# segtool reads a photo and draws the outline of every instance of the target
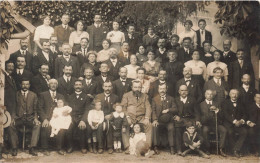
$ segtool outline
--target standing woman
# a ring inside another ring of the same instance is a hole
[[[156,80],[160,69],[161,65],[159,62],[155,61],[155,55],[153,51],[151,50],[149,50],[147,54],[148,61],[147,61],[143,63],[143,67],[146,71],[146,75],[148,75],[148,79],[152,82]]]
[[[197,37],[196,32],[195,32],[190,28],[194,25],[193,24],[191,20],[186,20],[185,25],[184,23],[185,30],[179,34],[180,39],[179,42],[181,44],[182,44],[183,38],[188,37],[190,37],[192,41],[193,47],[195,50],[197,47]]]
[[[89,40],[89,34],[85,31],[84,30],[84,24],[82,20],[80,20],[75,23],[75,27],[76,31],[73,31],[70,35],[69,39],[69,43],[72,48],[72,52],[73,50],[74,49],[80,49],[80,42],[82,38],[88,38]]]
[[[119,53],[120,51],[122,43],[125,41],[125,36],[123,32],[119,31],[119,22],[117,21],[113,21],[113,31],[108,32],[107,36],[107,40],[108,38],[111,42],[111,48],[114,48],[118,50]]]
[[[144,62],[146,62],[148,60],[145,47],[144,45],[139,45],[138,52],[136,54],[138,62],[138,65],[142,66]]]
[[[127,78],[134,79],[138,78],[137,77],[137,73],[136,71],[140,66],[137,65],[137,59],[136,55],[132,54],[130,57],[130,64],[123,67],[127,68]]]
[[[39,50],[42,49],[42,45],[43,41],[48,41],[50,38],[52,34],[53,36],[54,32],[54,28],[50,26],[51,21],[50,16],[46,15],[44,17],[43,15],[42,21],[43,19],[43,24],[37,27],[34,34],[34,41],[36,45],[34,49],[34,53],[36,54],[38,49]]]
[[[110,51],[111,41],[107,39],[104,39],[102,42],[102,44],[103,50],[99,51],[97,55],[97,62],[103,62],[109,59],[110,57],[109,53]]]
[[[200,60],[200,55],[198,50],[195,50],[192,55],[192,60],[188,61],[184,63],[185,67],[190,67],[192,70],[192,74],[193,78],[195,78],[199,83],[201,87],[202,88],[203,88],[205,81],[207,77],[207,73],[206,66],[204,62]]]

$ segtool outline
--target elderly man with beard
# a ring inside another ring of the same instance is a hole
[[[129,154],[129,147],[130,129],[135,123],[139,123],[143,124],[144,128],[144,131],[146,135],[146,141],[149,145],[149,147],[151,147],[152,141],[152,126],[150,122],[151,116],[151,112],[152,112],[150,103],[149,102],[149,98],[147,94],[141,93],[142,85],[140,81],[139,81],[134,80],[132,84],[132,91],[129,92],[124,94],[122,100],[121,104],[122,104],[127,118],[128,124],[126,128],[126,132],[122,134],[122,138],[124,146],[126,150],[125,151],[126,154]]]
[[[39,69],[39,71],[40,73],[33,77],[31,81],[32,85],[31,83],[31,90],[37,94],[39,96],[40,93],[44,92],[49,90],[48,83],[50,79],[50,77],[48,73],[49,71],[49,66],[45,64],[43,64]]]

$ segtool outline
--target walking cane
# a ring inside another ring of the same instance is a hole
[[[218,125],[217,112],[215,112],[216,128],[216,144],[217,156],[218,154]]]
[[[25,146],[25,132],[26,128],[25,130],[25,124],[23,127],[23,139],[22,146],[24,152]]]

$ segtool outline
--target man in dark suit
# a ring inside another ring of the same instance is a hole
[[[167,91],[167,85],[165,84],[159,84],[158,89],[158,94],[153,98],[152,103],[152,111],[153,133],[153,140],[154,150],[156,154],[158,154],[158,150],[157,146],[159,145],[159,134],[160,128],[166,127],[168,132],[168,140],[170,147],[170,153],[173,154],[175,153],[174,148],[174,122],[172,117],[177,111],[177,110],[174,98],[170,96],[166,93]]]
[[[50,37],[49,43],[50,41],[50,52],[56,57],[54,58],[62,56],[62,54],[60,50],[59,49],[58,41],[57,36],[53,35]]]
[[[230,66],[228,67],[229,71],[228,79],[230,88],[238,89],[242,84],[241,79],[244,74],[249,74],[252,80],[250,81],[252,81],[250,85],[253,87],[254,87],[255,83],[255,79],[253,67],[251,62],[247,60],[245,60],[245,54],[243,49],[238,49],[237,52],[236,57],[237,55],[237,60],[234,61],[230,63]]]
[[[230,49],[232,45],[230,40],[225,40],[223,43],[223,48],[224,50],[220,59],[221,62],[223,62],[229,66],[231,62],[235,61],[236,59],[237,61],[236,53],[230,50]]]
[[[183,42],[182,46],[184,46],[178,50],[178,60],[182,62],[183,64],[188,61],[192,59],[192,56],[191,58],[193,51],[190,47],[191,47],[191,41],[192,41],[190,37],[185,37],[184,39],[183,37]]]
[[[209,153],[210,145],[209,138],[208,136],[209,132],[215,132],[216,130],[216,123],[217,121],[218,132],[220,135],[220,140],[219,144],[220,150],[220,154],[225,157],[226,157],[226,154],[224,152],[226,136],[227,132],[226,128],[222,125],[223,121],[223,117],[222,110],[220,110],[220,106],[214,101],[213,100],[214,95],[212,90],[206,90],[205,94],[205,98],[207,98],[202,102],[200,104],[200,121],[202,125],[202,134],[204,138],[204,142],[206,150],[206,153]],[[217,119],[216,121],[216,117],[217,115]]]
[[[54,27],[54,35],[57,36],[58,40],[59,47],[61,47],[63,43],[68,42],[69,42],[69,38],[72,31],[73,33],[74,29],[75,28],[70,27],[68,24],[70,21],[70,16],[67,14],[63,14],[61,18],[61,20],[62,24]]]
[[[211,45],[212,43],[212,36],[211,32],[205,29],[206,25],[207,25],[205,19],[201,19],[198,21],[198,25],[200,29],[196,31],[197,39],[197,43],[199,48],[202,48],[203,47],[202,43],[205,41],[209,41]]]
[[[106,26],[102,24],[102,18],[101,14],[98,14],[98,13],[94,15],[94,24],[90,26],[87,27],[87,31],[89,34],[89,39],[90,43],[89,46],[91,50],[99,51],[102,50],[102,42],[106,37],[109,30]]]
[[[186,85],[181,85],[179,88],[179,92],[180,96],[176,98],[177,113],[173,118],[175,122],[175,135],[177,154],[180,155],[181,155],[182,139],[182,135],[184,131],[185,127],[188,122],[191,122],[197,125],[200,129],[201,125],[199,121],[199,110],[198,105],[195,99],[189,96],[188,95],[188,89]]]
[[[114,78],[114,77],[109,75],[108,73],[109,69],[108,64],[105,62],[104,62],[100,65],[100,69],[101,75],[100,75],[95,79],[97,83],[97,93],[100,93],[104,91],[103,88],[103,83],[106,82],[110,81],[112,82]]]
[[[49,81],[49,90],[45,92],[41,93],[40,93],[38,105],[38,113],[40,120],[42,124],[41,129],[41,144],[43,151],[44,154],[48,156],[50,154],[48,150],[49,144],[49,140],[51,131],[51,127],[49,123],[52,116],[53,111],[56,106],[57,99],[64,99],[64,97],[56,91],[57,87],[58,87],[58,83],[56,79],[52,79],[50,80]],[[59,132],[57,136],[57,140],[59,140],[64,136],[64,132]],[[57,141],[57,146],[59,147],[61,146],[61,142],[59,141]]]
[[[188,89],[189,93],[189,97],[190,96],[195,99],[196,99],[197,103],[199,104],[203,99],[203,94],[201,89],[200,86],[199,82],[192,77],[192,69],[189,67],[184,67],[183,72],[184,78],[180,79],[177,83],[176,86],[176,90],[179,90],[179,87],[182,85],[186,85]],[[176,92],[176,96],[178,96],[178,92]]]
[[[32,70],[32,62],[33,56],[28,50],[28,39],[26,38],[27,39],[22,39],[20,40],[20,44],[21,48],[17,51],[11,54],[9,60],[13,62],[13,63],[17,63],[16,62],[18,56],[22,56],[24,57],[26,62],[26,66],[25,69],[31,72]]]
[[[30,86],[30,82],[29,79],[23,79],[21,82],[21,91],[17,91],[17,105],[15,115],[10,128],[12,152],[12,155],[15,156],[17,155],[18,141],[18,137],[17,133],[19,128],[23,128],[24,126],[32,132],[31,134],[31,138],[30,147],[29,153],[34,156],[37,156],[35,149],[37,146],[40,134],[41,123],[38,119],[37,110],[37,103],[38,99],[36,94],[30,91],[29,90]]]
[[[80,69],[79,62],[77,58],[71,55],[72,50],[69,44],[68,43],[64,43],[62,46],[62,48],[63,56],[61,57],[56,58],[55,63],[55,78],[58,78],[62,76],[63,74],[63,70],[64,66],[72,66],[72,70],[73,70],[72,76],[77,78],[79,77]]]
[[[200,60],[204,62],[206,65],[206,66],[210,63],[214,61],[213,53],[210,51],[212,46],[210,42],[206,40],[207,41],[205,41],[201,44],[203,45],[201,50],[200,51]]]
[[[223,74],[223,70],[219,67],[216,67],[213,71],[213,78],[205,83],[203,90],[203,92],[204,92],[209,89],[213,91],[215,95],[214,100],[215,101],[219,104],[222,105],[222,102],[227,98],[229,89],[228,85],[222,78]]]
[[[156,61],[162,64],[167,62],[169,59],[167,57],[167,53],[166,44],[167,46],[166,39],[164,38],[159,38],[157,43],[158,49],[155,50],[155,61]]]
[[[260,92],[257,92],[255,95],[254,100],[255,102],[250,105],[249,113],[249,117],[247,122],[246,123],[249,127],[248,131],[250,143],[250,148],[252,153],[256,153],[258,156],[259,158],[260,154],[260,139],[259,141],[260,133]]]
[[[133,24],[129,24],[128,26],[127,24],[127,33],[125,33],[125,41],[129,43],[129,49],[130,53],[135,54],[136,54],[136,53],[138,50],[138,45],[140,44],[141,40],[140,36],[139,34],[135,32],[135,26]]]
[[[76,129],[80,132],[78,134],[79,138],[81,151],[83,154],[87,153],[86,146],[85,141],[86,143],[86,137],[91,137],[85,134],[89,133],[86,129],[87,124],[88,126],[87,118],[88,112],[90,108],[91,100],[91,98],[84,93],[82,92],[83,84],[82,86],[82,81],[78,80],[74,82],[74,86],[75,92],[69,96],[68,101],[69,106],[72,108],[71,116],[72,118],[72,123],[69,128],[67,132],[68,140],[68,148],[67,152],[70,153],[73,151],[73,134]],[[91,142],[88,142],[88,145],[91,145]]]
[[[29,71],[25,69],[26,63],[25,58],[20,56],[16,58],[18,59],[17,60],[16,65],[17,67],[15,71],[17,71],[12,74],[12,76],[13,78],[16,83],[17,90],[20,90],[21,89],[21,85],[20,85],[23,78],[26,78],[31,80],[31,79],[33,76],[33,74]]]
[[[122,65],[126,65],[130,64],[130,58],[131,54],[129,50],[129,43],[125,41],[125,43],[124,41],[121,47],[121,50],[118,55],[119,62],[120,61],[124,64]]]
[[[238,97],[239,93],[237,89],[232,89],[229,94],[230,98],[230,99],[225,100],[223,104],[224,120],[224,126],[225,126],[227,130],[229,147],[230,147],[234,155],[234,156],[239,157],[241,156],[239,152],[244,143],[245,140],[247,135],[247,131],[246,126],[245,127],[247,116],[246,118],[245,108],[241,102],[242,101],[238,101]],[[235,141],[235,135],[236,131],[239,135],[238,140]]]
[[[64,75],[61,77],[57,79],[58,83],[58,85],[57,92],[63,95],[65,99],[65,101],[68,101],[69,96],[74,92],[74,84],[77,79],[71,76],[73,71],[72,68],[72,66],[67,66],[65,65],[63,69],[63,71]]]
[[[104,113],[105,117],[105,121],[104,122],[106,127],[105,128],[106,133],[105,137],[108,150],[108,153],[111,154],[113,153],[113,128],[111,124],[109,121],[111,118],[111,113],[114,112],[113,105],[118,102],[119,102],[118,96],[112,93],[113,86],[111,81],[107,81],[103,83],[103,88],[104,92],[96,96],[95,99],[101,100],[102,106],[103,106],[102,109]],[[98,149],[99,147],[98,153],[103,153],[103,146],[100,146],[103,144],[103,140],[104,134],[102,130],[102,134],[101,132],[100,134],[98,129],[97,137],[97,141],[99,145]]]
[[[250,86],[251,78],[249,74],[244,74],[242,77],[241,82],[242,80],[242,86],[238,89],[239,93],[239,98],[242,102],[244,106],[248,106],[247,105],[252,103],[254,102],[254,98],[257,91],[254,87]]]
[[[72,54],[72,55],[77,57],[80,65],[80,67],[85,63],[87,62],[87,57],[88,57],[87,53],[89,52],[88,44],[89,46],[89,39],[87,38],[81,38],[80,45],[80,47],[76,46],[77,47],[73,49]]]
[[[108,75],[112,76],[114,80],[117,80],[119,77],[119,72],[118,74],[120,67],[122,67],[125,65],[118,59],[117,54],[118,53],[115,53],[111,52],[110,55],[110,60],[109,58],[106,62],[109,68]]]
[[[32,66],[33,68],[32,70],[35,75],[39,73],[39,71],[38,71],[41,66],[41,65],[46,64],[49,66],[49,75],[52,77],[54,77],[54,65],[55,57],[50,51],[50,43],[48,41],[44,41],[42,44],[42,48],[44,48],[38,53],[37,54],[37,55],[33,57],[33,62]]]
[[[84,71],[84,75],[85,77],[82,82],[83,84],[83,92],[93,100],[95,96],[97,93],[98,89],[98,85],[94,78],[93,79],[94,73],[93,69],[89,68],[86,68]]]
[[[122,66],[119,70],[119,74],[120,78],[114,81],[113,84],[113,93],[117,95],[119,99],[119,101],[121,101],[124,94],[130,91],[131,91],[132,79],[128,78],[127,77],[127,68],[123,67]]]
[[[49,70],[49,66],[45,64],[43,64],[39,69],[39,71],[40,73],[33,77],[31,81],[32,85],[31,83],[31,90],[39,96],[40,93],[44,92],[49,90],[48,83],[48,82],[50,78],[50,76],[48,74]]]

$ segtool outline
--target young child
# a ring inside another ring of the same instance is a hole
[[[141,124],[136,123],[138,124],[134,124],[133,128],[134,132],[133,136],[129,138],[130,148],[129,146],[130,154],[132,155],[141,156],[150,157],[155,152],[151,151],[150,151],[148,143],[146,141],[146,137],[145,133],[142,132],[141,125]]]
[[[126,127],[127,123],[126,117],[123,111],[123,106],[119,103],[115,103],[113,107],[115,110],[116,111],[112,113],[112,119],[110,120],[111,124],[112,125],[114,129],[113,134],[114,144],[114,148],[116,152],[120,153],[122,152],[121,148],[122,136],[121,132],[125,132],[126,131]]]
[[[188,149],[183,152],[182,154],[183,158],[185,156],[192,151],[196,151],[197,152],[204,158],[211,158],[201,150],[200,151],[200,147],[202,143],[202,141],[203,141],[201,136],[195,131],[195,125],[190,122],[188,122],[186,126],[186,130],[183,135],[183,141],[185,145]]]
[[[61,129],[68,129],[72,121],[72,119],[69,113],[72,111],[72,108],[68,106],[64,106],[64,99],[57,99],[57,107],[54,108],[51,120],[50,121],[50,126],[52,127],[51,132],[50,138],[51,137],[53,137],[58,134]]]
[[[97,148],[96,150],[97,142],[97,130],[100,125],[102,126],[104,119],[104,112],[101,110],[102,108],[101,100],[96,99],[95,101],[94,99],[94,105],[95,105],[94,109],[90,110],[88,114],[88,122],[91,128],[92,137],[93,143],[93,150],[91,149],[88,150],[95,152],[93,153],[97,153]],[[90,144],[91,142],[91,138],[88,138],[88,143]]]

